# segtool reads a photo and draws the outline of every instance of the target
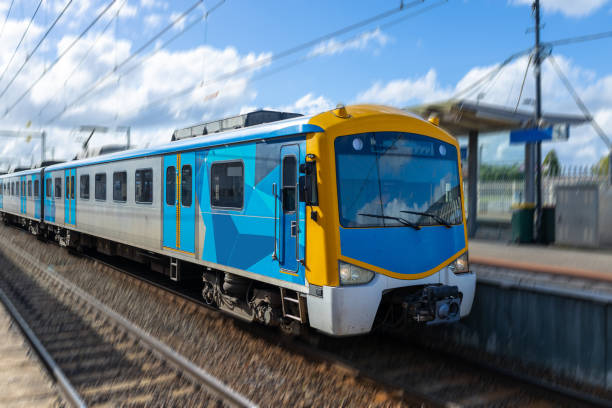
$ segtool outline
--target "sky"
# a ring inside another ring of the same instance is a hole
[[[533,46],[534,34],[530,0],[496,0],[402,1],[391,1],[205,0],[0,0],[0,130],[24,130],[26,136],[44,130],[47,135],[47,158],[69,159],[79,151],[86,134],[78,129],[83,125],[106,126],[110,131],[94,135],[91,146],[125,142],[125,136],[116,127],[131,126],[132,142],[141,147],[169,142],[173,129],[258,109],[278,109],[312,115],[334,107],[338,104],[373,103],[401,107],[449,99],[498,67],[509,56]],[[601,40],[553,47],[552,55],[603,130],[612,136],[612,37]],[[543,42],[612,30],[612,0],[542,0]],[[528,71],[520,103],[519,95],[529,55],[513,59],[492,79],[464,97],[512,108],[533,109],[534,87],[533,69]],[[593,165],[608,151],[590,125],[571,128],[569,142],[544,142],[544,153],[554,147],[563,165]],[[559,113],[581,112],[548,61],[543,62],[543,111]],[[41,157],[38,138],[0,138],[0,167],[31,164]],[[483,162],[509,164],[522,162],[523,147],[508,144],[508,134],[481,137]],[[322,36],[386,12],[390,15],[333,36]],[[102,15],[83,36],[79,37],[98,15]],[[65,8],[56,25],[49,29]]]

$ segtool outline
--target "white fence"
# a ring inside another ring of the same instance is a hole
[[[510,219],[512,211],[512,205],[524,202],[524,180],[497,180],[495,181],[479,181],[477,190],[478,198],[478,216],[501,219]],[[591,168],[585,167],[572,167],[564,169],[558,177],[542,177],[542,199],[543,205],[554,205],[556,200],[555,195],[556,185],[565,185],[594,184],[600,185],[607,182],[607,178],[596,174]],[[468,190],[468,184],[466,180],[464,184],[464,188],[467,210]]]

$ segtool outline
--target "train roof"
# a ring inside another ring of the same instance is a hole
[[[32,169],[24,170],[16,172],[8,173],[0,175],[0,178],[5,179],[9,178],[25,176],[40,173],[41,169],[42,168],[34,168],[36,169]]]
[[[173,141],[163,145],[148,148],[128,150],[110,154],[48,166],[45,171],[55,171],[65,169],[99,164],[124,160],[198,149],[208,147],[240,143],[265,139],[279,138],[291,135],[323,131],[322,127],[308,123],[312,116],[303,116],[234,130],[210,134],[205,136]]]

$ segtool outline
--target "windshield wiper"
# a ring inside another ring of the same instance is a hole
[[[369,217],[385,219],[390,219],[395,220],[399,222],[405,226],[408,226],[420,231],[421,227],[403,218],[399,217],[389,216],[374,214],[362,213],[358,213],[358,215]]]
[[[414,211],[402,210],[399,212],[405,213],[419,215],[424,216],[428,216],[432,218],[439,223],[447,228],[451,228],[451,224],[447,221],[441,217],[435,214],[426,212],[420,212]]]

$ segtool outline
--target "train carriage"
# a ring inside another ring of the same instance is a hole
[[[397,109],[366,105],[339,108],[328,112],[177,141],[153,148],[132,150],[54,165],[26,174],[0,176],[4,187],[22,177],[43,180],[38,201],[32,196],[33,219],[38,221],[32,231],[54,237],[63,245],[78,249],[90,247],[107,254],[122,256],[148,264],[153,269],[180,281],[182,270],[198,270],[203,281],[202,293],[206,301],[242,318],[293,329],[305,324],[330,335],[351,335],[369,332],[377,324],[453,322],[470,313],[476,278],[469,270],[458,142],[435,125]],[[2,214],[14,214],[17,197],[3,188]]]

